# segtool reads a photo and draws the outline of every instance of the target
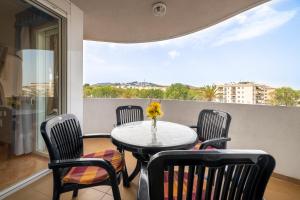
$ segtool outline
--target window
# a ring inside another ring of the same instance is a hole
[[[11,150],[7,149],[0,152],[2,158],[6,158],[9,166],[12,157],[15,163],[19,159],[28,159],[27,164],[20,161],[22,168],[16,171],[21,174],[9,177],[10,181],[6,183],[1,183],[0,190],[1,190],[21,180],[19,177],[25,178],[47,168],[47,161],[41,163],[40,159],[36,159],[36,155],[46,155],[46,149],[40,134],[40,125],[42,121],[59,114],[65,111],[65,85],[63,75],[66,65],[66,41],[63,37],[66,33],[66,20],[62,17],[51,12],[38,4],[28,3],[30,1],[16,0],[0,0],[0,66],[0,113],[7,113],[5,114],[0,114],[0,121],[5,121],[4,126],[0,126],[0,143],[11,145]],[[10,174],[2,171],[3,180],[7,180]]]

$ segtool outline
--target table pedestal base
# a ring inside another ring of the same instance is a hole
[[[141,169],[141,166],[143,162],[146,163],[149,161],[150,156],[148,155],[143,155],[136,153],[132,153],[132,154],[137,160],[137,162],[135,168],[132,173],[128,176],[128,172],[127,168],[125,168],[125,172],[123,174],[124,179],[123,180],[123,184],[125,187],[129,187],[130,186],[130,182],[138,175]]]
[[[138,159],[135,167],[135,168],[132,173],[128,176],[127,171],[127,169],[125,169],[126,171],[125,173],[127,174],[122,176],[127,176],[125,177],[124,177],[123,181],[123,185],[126,187],[129,187],[130,186],[130,182],[138,175],[141,169],[141,164],[139,160]]]
[[[147,163],[142,163],[141,168],[139,181],[139,185],[137,195],[137,200],[149,200],[148,189],[148,180],[147,167]]]

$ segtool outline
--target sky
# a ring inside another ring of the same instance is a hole
[[[273,0],[269,2],[247,11],[206,29],[184,36],[173,39],[156,42],[132,44],[123,44],[89,41],[84,41],[84,52],[83,56],[84,68],[84,83],[94,84],[104,82],[120,82],[145,81],[165,85],[169,85],[173,83],[180,83],[197,86],[244,81],[251,81],[276,87],[288,86],[300,90],[300,0]]]

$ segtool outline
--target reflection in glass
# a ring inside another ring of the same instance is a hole
[[[56,115],[60,113],[60,87],[59,83],[60,71],[61,36],[60,19],[48,14],[44,11],[21,0],[1,0],[0,3],[0,107],[0,170],[1,174],[8,174],[0,179],[0,190],[37,172],[42,169],[46,168],[47,162],[42,157],[46,152],[45,146],[41,137],[39,130],[40,123],[48,118]],[[8,173],[20,173],[16,180],[11,180]],[[18,165],[23,165],[20,171]]]

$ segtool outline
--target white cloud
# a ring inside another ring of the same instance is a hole
[[[90,54],[86,54],[84,55],[86,60],[87,60],[94,65],[101,65],[105,63],[105,60],[97,55],[93,54],[94,53],[88,53]]]
[[[244,13],[236,16],[229,20],[227,24],[228,27],[224,27],[223,32],[218,36],[213,44],[215,46],[219,46],[231,42],[245,40],[261,36],[283,25],[289,21],[295,16],[297,12],[296,10],[282,11],[275,10],[271,5],[274,5],[274,3],[270,4],[266,4]]]
[[[174,59],[179,56],[180,56],[180,53],[178,51],[174,50],[170,51],[169,50],[168,54],[170,58]]]

